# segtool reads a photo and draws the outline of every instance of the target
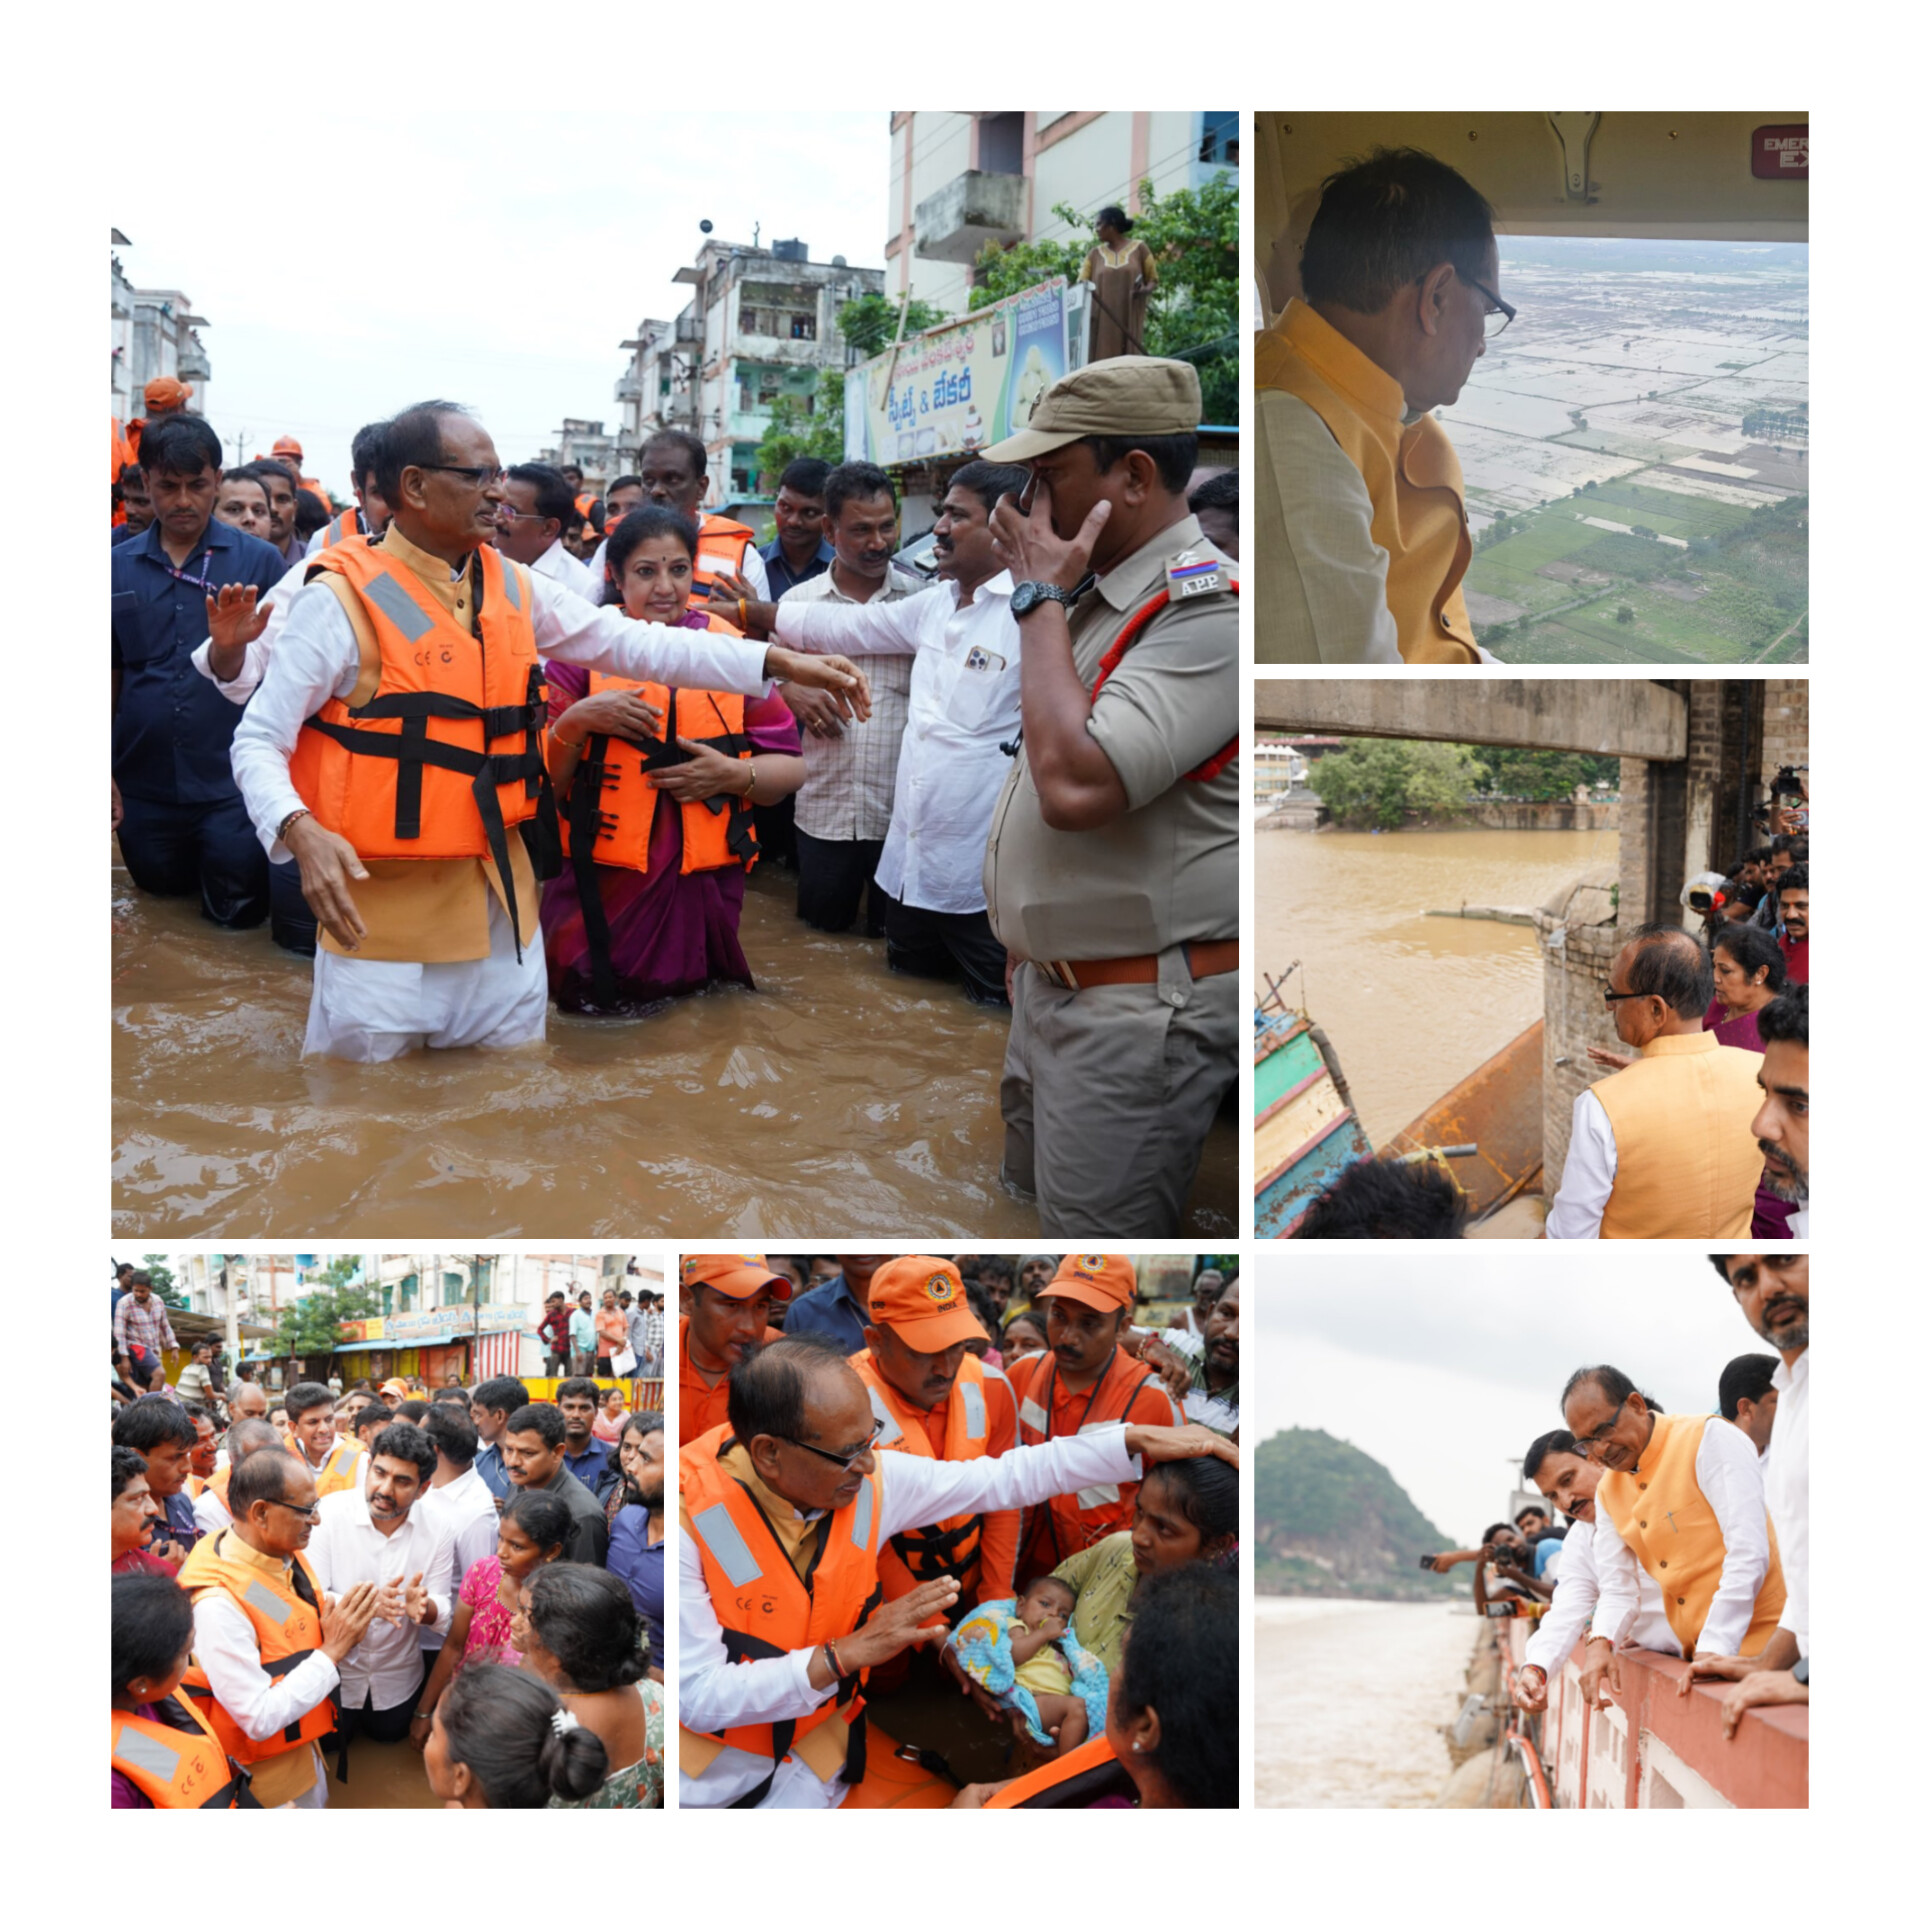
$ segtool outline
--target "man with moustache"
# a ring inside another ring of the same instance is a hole
[[[1669,1415],[1647,1401],[1623,1372],[1607,1364],[1580,1368],[1569,1379],[1560,1403],[1567,1429],[1604,1471],[1596,1493],[1594,1556],[1599,1586],[1583,1683],[1622,1685],[1617,1653],[1639,1609],[1642,1571],[1660,1587],[1665,1615],[1685,1659],[1705,1654],[1759,1654],[1780,1620],[1786,1591],[1756,1452],[1746,1437],[1720,1419]]]
[[[988,923],[981,872],[988,829],[1008,765],[1003,750],[1020,731],[1020,628],[1008,608],[1013,582],[994,549],[989,517],[1000,499],[1026,485],[1026,470],[974,460],[952,475],[933,528],[938,585],[922,593],[853,604],[791,591],[779,604],[745,603],[747,630],[769,634],[804,652],[835,652],[872,661],[901,656],[911,659],[908,707],[889,820],[873,882],[886,897],[887,960],[890,970],[928,978],[958,977],[970,1002],[983,1006],[1006,1006],[1006,953]]]
[[[1811,1263],[1807,1255],[1758,1251],[1710,1257],[1755,1332],[1782,1355],[1772,1381],[1779,1392],[1772,1426],[1766,1488],[1768,1510],[1778,1541],[1787,1594],[1776,1631],[1756,1658],[1717,1653],[1696,1658],[1680,1685],[1684,1693],[1696,1679],[1733,1678],[1740,1683],[1722,1703],[1723,1725],[1730,1738],[1748,1707],[1809,1700],[1809,1534],[1810,1530],[1808,1302]]]
[[[176,1402],[155,1392],[141,1396],[117,1415],[112,1426],[112,1444],[138,1452],[145,1462],[149,1492],[162,1509],[153,1529],[149,1551],[178,1568],[202,1536],[186,1486],[197,1438],[191,1416]]]
[[[744,581],[751,598],[770,598],[764,562],[752,543],[754,530],[744,524],[707,512],[702,505],[707,487],[708,461],[705,447],[696,435],[672,428],[656,431],[639,450],[636,475],[643,493],[652,504],[668,507],[696,523],[699,535],[693,595],[696,610],[704,608],[712,594],[715,612],[725,615],[724,597],[735,590],[730,581],[736,576]],[[724,577],[728,584],[715,584]]]
[[[1778,938],[1787,963],[1787,980],[1795,984],[1806,985],[1810,974],[1809,899],[1809,869],[1803,861],[1788,867],[1781,873],[1778,883]]]
[[[1202,1357],[1192,1376],[1182,1408],[1185,1418],[1238,1440],[1238,1277],[1219,1289],[1206,1322]]]
[[[1136,1485],[1146,1464],[1211,1452],[1238,1465],[1233,1445],[1205,1430],[1120,1424],[1000,1455],[953,1463],[899,1450],[876,1451],[879,1425],[868,1387],[834,1347],[791,1337],[753,1352],[733,1371],[728,1420],[680,1451],[679,1803],[684,1806],[838,1807],[864,1779],[869,1738],[862,1690],[870,1670],[916,1645],[941,1646],[960,1583],[944,1574],[874,1605],[879,1559],[888,1538],[926,1528],[946,1513],[1040,1506],[1085,1486]]]
[[[598,1494],[612,1458],[612,1448],[593,1436],[592,1429],[599,1407],[599,1392],[593,1378],[576,1377],[563,1382],[555,1398],[566,1429],[565,1460],[569,1472],[591,1493]]]
[[[850,1364],[867,1387],[881,1431],[874,1446],[933,1460],[963,1461],[1004,1455],[1019,1444],[1017,1410],[1006,1374],[974,1357],[965,1343],[991,1338],[969,1309],[959,1270],[950,1260],[907,1255],[882,1263],[872,1277],[867,1301],[872,1320]],[[896,1599],[921,1582],[945,1574],[961,1582],[957,1608],[1011,1596],[1020,1517],[1017,1511],[951,1514],[911,1533],[895,1533],[879,1557],[882,1596]]]
[[[195,1522],[209,1535],[232,1522],[229,1491],[232,1473],[248,1456],[264,1447],[283,1446],[280,1434],[264,1416],[265,1396],[260,1394],[262,1415],[238,1419],[226,1434],[225,1465],[217,1466],[192,1504]],[[261,1392],[250,1384],[239,1392]]]
[[[473,1390],[471,1413],[480,1445],[473,1466],[493,1495],[497,1511],[511,1492],[500,1445],[510,1415],[530,1403],[530,1396],[521,1381],[508,1375],[485,1381]]]
[[[370,1583],[376,1588],[375,1620],[341,1667],[340,1766],[344,1777],[348,1748],[358,1732],[385,1745],[406,1739],[425,1679],[420,1632],[450,1622],[455,1594],[453,1533],[443,1516],[424,1500],[440,1461],[434,1443],[420,1427],[398,1419],[374,1441],[363,1486],[349,1486],[318,1501],[319,1528],[308,1555],[317,1581],[331,1595]]]
[[[331,1697],[341,1681],[341,1668],[373,1624],[381,1597],[372,1580],[327,1597],[305,1556],[320,1516],[312,1471],[293,1451],[270,1444],[249,1455],[234,1471],[229,1488],[233,1522],[200,1542],[179,1575],[180,1586],[194,1595],[194,1643],[183,1686],[210,1720],[228,1756],[252,1771],[252,1790],[261,1806],[325,1807],[328,1781],[317,1745],[337,1724]]]
[[[682,1261],[682,1306],[679,1331],[679,1442],[683,1446],[727,1418],[728,1377],[731,1369],[760,1345],[781,1337],[780,1330],[770,1327],[767,1319],[774,1301],[792,1300],[792,1282],[771,1268],[763,1255],[698,1255]]]
[[[610,1522],[607,1570],[626,1581],[637,1611],[648,1626],[654,1666],[664,1665],[664,1467],[666,1444],[663,1415],[644,1410],[631,1415],[621,1438],[624,1450],[636,1430],[640,1435],[638,1469],[626,1472],[626,1499]]]
[[[1759,1036],[1765,1044],[1757,1080],[1764,1098],[1750,1129],[1760,1144],[1763,1164],[1761,1179],[1768,1191],[1787,1201],[1795,1210],[1788,1215],[1788,1225],[1794,1240],[1810,1238],[1810,1073],[1808,988],[1791,985],[1763,1006],[1758,1017]]]
[[[1539,1436],[1528,1449],[1522,1469],[1568,1523],[1556,1564],[1550,1609],[1526,1645],[1526,1662],[1510,1676],[1509,1690],[1522,1711],[1538,1713],[1546,1706],[1548,1684],[1586,1633],[1600,1589],[1593,1556],[1595,1494],[1603,1472],[1564,1428]],[[1627,1636],[1632,1644],[1677,1657],[1681,1649],[1666,1621],[1660,1587],[1640,1569],[1640,1604]]]
[[[534,1402],[509,1415],[501,1447],[508,1478],[515,1490],[530,1488],[548,1491],[563,1499],[573,1525],[563,1557],[576,1563],[606,1566],[609,1526],[601,1503],[565,1465],[565,1423],[558,1409],[550,1403]]]

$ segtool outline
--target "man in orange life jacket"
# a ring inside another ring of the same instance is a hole
[[[1022,735],[985,842],[984,890],[991,929],[1016,964],[1001,1102],[1006,1131],[1002,1178],[1037,1199],[1042,1228],[1060,1238],[1176,1235],[1208,1129],[1238,1069],[1238,569],[1207,542],[1183,495],[1197,458],[1201,388],[1188,363],[1125,355],[1092,364],[1052,384],[1034,408],[1027,428],[983,457],[1031,469],[1028,496],[1001,498],[990,517],[995,539],[1015,584],[1008,604],[1020,626]]]
[[[1461,584],[1472,556],[1460,463],[1432,411],[1454,403],[1486,345],[1515,315],[1501,295],[1492,208],[1465,178],[1427,153],[1402,149],[1377,152],[1327,179],[1300,257],[1301,292],[1256,342],[1257,437],[1262,473],[1256,496],[1261,554],[1255,652],[1262,663],[1476,664],[1484,657],[1472,634]]]
[[[704,605],[710,586],[718,574],[737,575],[746,582],[752,599],[771,599],[764,562],[754,545],[752,528],[707,512],[702,507],[707,482],[707,454],[698,437],[677,429],[662,429],[642,446],[636,470],[643,490],[654,504],[669,506],[696,522],[700,535],[692,597],[696,606]]]
[[[228,1489],[234,1523],[200,1542],[179,1575],[180,1585],[195,1596],[195,1644],[184,1688],[220,1735],[227,1755],[252,1771],[254,1794],[263,1807],[326,1805],[327,1779],[317,1742],[336,1725],[331,1696],[340,1681],[340,1664],[364,1636],[374,1618],[378,1589],[365,1581],[328,1601],[303,1557],[318,1515],[314,1476],[304,1462],[285,1449],[266,1446],[236,1467]]]
[[[1590,1699],[1602,1680],[1617,1693],[1624,1678],[1616,1648],[1641,1605],[1637,1565],[1661,1589],[1668,1621],[1684,1655],[1760,1654],[1781,1619],[1786,1596],[1784,1576],[1765,1502],[1763,1472],[1748,1436],[1721,1418],[1672,1417],[1652,1407],[1620,1369],[1601,1365],[1578,1369],[1568,1381],[1561,1403],[1567,1431],[1604,1470],[1597,1493],[1592,1547],[1599,1592],[1589,1630],[1583,1685]]]
[[[835,1348],[797,1337],[757,1349],[732,1370],[729,1427],[716,1427],[680,1451],[680,1805],[838,1807],[865,1776],[868,1738],[862,1690],[866,1671],[915,1645],[941,1646],[960,1585],[943,1575],[888,1601],[881,1596],[879,1560],[888,1538],[935,1525],[941,1515],[1031,1506],[1089,1484],[1137,1481],[1145,1463],[1209,1452],[1238,1462],[1231,1443],[1202,1429],[1119,1426],[963,1463],[876,1449],[877,1423],[868,1387]]]
[[[681,1274],[683,1311],[679,1319],[680,1442],[683,1446],[726,1419],[729,1371],[761,1345],[782,1335],[768,1324],[772,1303],[792,1298],[792,1283],[758,1255],[702,1255],[683,1258]]]
[[[1014,1397],[1004,1372],[975,1358],[965,1343],[992,1340],[971,1312],[957,1267],[943,1259],[909,1255],[883,1263],[870,1280],[864,1348],[850,1362],[867,1387],[881,1430],[875,1446],[934,1460],[963,1461],[1004,1455],[1020,1443]],[[945,1574],[960,1580],[958,1607],[1010,1597],[1021,1516],[1014,1511],[951,1514],[920,1530],[894,1533],[879,1558],[883,1597],[898,1598],[918,1583]]]
[[[354,1440],[336,1434],[335,1403],[331,1390],[320,1382],[303,1382],[289,1389],[284,1402],[289,1424],[289,1448],[297,1451],[315,1474],[318,1498],[362,1483],[367,1454]]]
[[[252,1453],[264,1447],[283,1446],[281,1435],[264,1416],[265,1396],[261,1393],[262,1416],[238,1418],[226,1435],[227,1465],[215,1467],[193,1499],[194,1520],[209,1535],[232,1523],[228,1492],[232,1471]],[[235,1393],[261,1392],[249,1383]]]
[[[301,443],[290,435],[283,435],[275,441],[270,458],[292,469],[298,488],[312,494],[331,508],[331,500],[324,486],[319,482],[304,475],[302,468],[304,455]]]
[[[390,516],[378,486],[376,470],[380,435],[385,423],[376,422],[363,426],[354,436],[351,449],[352,472],[350,484],[357,506],[334,516],[327,526],[315,533],[306,545],[308,558],[343,539],[358,536],[376,536],[384,530]]]
[[[1185,1423],[1178,1404],[1149,1366],[1127,1354],[1120,1344],[1135,1296],[1135,1277],[1131,1262],[1119,1254],[1067,1256],[1038,1298],[1047,1316],[1049,1351],[1015,1360],[1007,1374],[1017,1404],[1021,1444],[1034,1447],[1066,1435],[1088,1433],[1118,1425],[1181,1427]],[[1016,1591],[1108,1534],[1131,1528],[1137,1488],[1129,1480],[1080,1486],[1023,1515],[1020,1557],[1013,1584]]]
[[[503,475],[489,434],[464,410],[438,401],[403,410],[383,432],[377,482],[394,516],[379,544],[344,541],[318,555],[237,732],[232,765],[258,836],[274,861],[298,860],[304,893],[322,928],[304,1051],[361,1061],[388,1061],[421,1046],[513,1046],[544,1035],[547,993],[534,860],[547,872],[558,857],[557,823],[542,754],[545,702],[540,653],[630,678],[761,695],[770,672],[845,693],[854,709],[865,709],[864,678],[846,663],[629,620],[619,607],[595,608],[503,558],[492,544]],[[208,623],[221,648],[248,645],[266,626],[248,594],[216,603]]]

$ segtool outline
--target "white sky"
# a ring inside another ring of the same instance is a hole
[[[475,406],[508,462],[554,444],[562,417],[619,421],[612,390],[626,363],[618,348],[643,317],[672,318],[693,294],[671,277],[696,256],[701,218],[713,220],[716,238],[747,244],[796,237],[809,243],[811,262],[884,267],[890,139],[887,113],[660,113],[650,108],[621,113],[304,115],[297,125],[313,185],[274,210],[237,206],[224,173],[218,215],[199,191],[183,195],[177,168],[128,165],[114,174],[110,219],[133,243],[117,251],[134,286],[181,289],[210,324],[201,335],[212,367],[208,414],[234,462],[241,430],[251,459],[289,430],[303,443],[306,471],[345,495],[352,433],[418,399],[448,398]],[[402,220],[351,212],[324,184],[350,173],[353,155],[379,175],[432,183],[425,209]],[[594,58],[597,27],[577,41],[581,60]],[[275,165],[257,178],[287,184],[292,168]]]
[[[1645,1246],[1584,1249],[1531,1244],[1489,1254],[1469,1247],[1401,1256],[1321,1254],[1259,1259],[1255,1352],[1258,1436],[1295,1426],[1323,1429],[1379,1460],[1438,1528],[1467,1545],[1504,1514],[1519,1460],[1534,1437],[1560,1425],[1558,1393],[1576,1366],[1613,1363],[1674,1414],[1714,1411],[1720,1370],[1735,1355],[1766,1351],[1702,1251]]]

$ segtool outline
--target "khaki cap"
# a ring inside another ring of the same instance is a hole
[[[1109,435],[1148,436],[1171,435],[1195,430],[1202,419],[1201,387],[1195,369],[1185,361],[1143,356],[1120,356],[1098,361],[1064,376],[1045,390],[1024,430],[986,449],[981,457],[997,463],[1021,464],[1080,438]]]

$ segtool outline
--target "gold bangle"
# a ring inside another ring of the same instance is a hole
[[[737,601],[737,609],[739,624],[743,633],[747,632],[746,601],[745,596],[738,596]]]
[[[757,775],[754,761],[750,757],[746,762],[749,773],[749,785],[745,797],[751,798],[756,788]]]

